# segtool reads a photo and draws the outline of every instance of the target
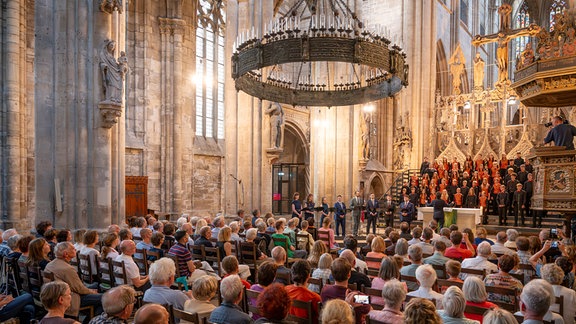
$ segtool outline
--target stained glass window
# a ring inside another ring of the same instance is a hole
[[[460,0],[460,19],[467,27],[468,23],[468,16],[469,12],[468,4],[468,0]]]
[[[555,25],[554,19],[555,15],[560,14],[561,14],[567,9],[567,5],[565,0],[555,0],[550,7],[549,20],[550,18],[550,31],[554,31],[554,23]]]
[[[225,8],[222,0],[200,0],[198,10],[198,26],[196,30],[196,73],[195,77],[196,89],[196,135],[201,136],[220,139],[224,139],[224,82],[225,76],[224,63]]]

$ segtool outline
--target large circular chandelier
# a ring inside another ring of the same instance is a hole
[[[278,12],[273,19],[265,25],[263,34],[253,28],[240,34],[234,46],[235,50],[232,59],[232,76],[235,80],[236,89],[261,99],[293,105],[308,106],[340,106],[361,104],[392,96],[408,85],[406,57],[400,46],[382,35],[387,30],[379,25],[369,30],[343,0],[296,0],[292,6],[284,5],[284,13]]]

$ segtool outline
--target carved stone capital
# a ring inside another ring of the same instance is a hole
[[[186,22],[182,19],[174,18],[158,17],[160,29],[161,34],[178,35],[184,34],[184,30],[186,26]]]
[[[121,15],[123,11],[123,0],[100,0],[100,4],[99,6],[101,11],[110,14],[112,14],[116,9]]]
[[[118,123],[118,118],[122,116],[122,112],[123,108],[122,104],[120,104],[113,102],[109,102],[103,101],[98,104],[99,109],[102,117],[101,123],[101,127],[106,128],[110,128]]]

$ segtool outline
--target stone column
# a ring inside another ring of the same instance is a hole
[[[3,46],[2,65],[4,69],[2,94],[3,98],[2,113],[2,129],[4,139],[2,153],[2,217],[6,228],[13,227],[20,222],[23,201],[21,196],[22,190],[21,175],[24,171],[22,164],[21,139],[22,135],[21,122],[22,117],[20,97],[20,78],[21,68],[20,51],[21,1],[6,1],[3,18],[5,30],[2,41]]]

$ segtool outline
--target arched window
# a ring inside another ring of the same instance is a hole
[[[531,24],[531,19],[530,15],[529,8],[526,2],[523,2],[518,11],[514,21],[514,28],[522,28],[527,27]],[[513,61],[512,66],[513,64],[513,70],[515,70],[516,63],[516,59],[519,57],[525,46],[530,40],[530,36],[519,37],[514,39],[513,52]]]
[[[224,139],[224,94],[225,64],[224,51],[225,39],[225,9],[223,0],[199,0],[198,13],[198,23],[196,31],[196,73],[195,77],[196,89],[196,135],[211,138]]]
[[[567,8],[568,7],[565,0],[555,0],[550,7],[549,17],[550,25],[550,31],[553,31],[555,22],[554,23],[554,18],[556,14],[562,14]]]

